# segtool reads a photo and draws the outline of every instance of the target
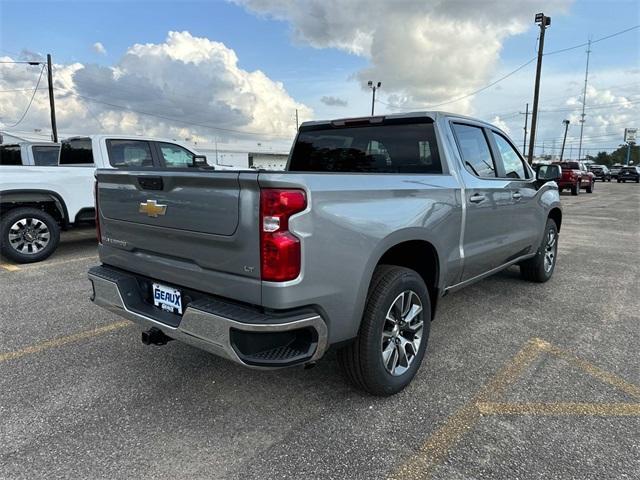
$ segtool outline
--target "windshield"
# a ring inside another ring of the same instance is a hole
[[[579,164],[576,162],[560,162],[556,164],[560,165],[563,169],[570,169],[579,170],[580,168]]]

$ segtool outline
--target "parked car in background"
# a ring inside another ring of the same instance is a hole
[[[623,182],[632,181],[640,184],[640,167],[636,166],[624,166],[620,171],[618,175],[617,182],[619,183]]]
[[[505,133],[485,122],[444,113],[429,112],[303,123],[299,130],[286,171],[211,172],[196,168],[178,172],[160,167],[97,170],[97,198],[100,265],[89,269],[95,303],[142,326],[144,343],[161,345],[175,338],[246,366],[266,368],[313,364],[332,346],[338,348],[338,360],[356,386],[375,395],[391,395],[409,384],[422,362],[437,301],[443,296],[517,263],[524,279],[543,283],[553,276],[562,215],[556,182],[561,174],[556,165],[541,165],[535,174]]]
[[[0,169],[0,252],[9,259],[19,263],[37,262],[48,257],[55,251],[59,241],[60,230],[95,220],[94,198],[95,168],[188,168],[204,159],[186,147],[170,140],[120,136],[94,135],[63,140],[61,146],[32,144],[1,146],[2,163]]]
[[[616,164],[611,167],[610,172],[612,178],[617,178],[620,171],[623,167],[623,165],[617,164]]]
[[[588,170],[593,173],[595,177],[595,180],[602,180],[603,182],[607,181],[611,182],[611,174],[607,166],[603,165],[591,165]]]
[[[56,166],[58,163],[58,157],[60,148],[60,144],[50,143],[40,143],[23,142],[14,144],[4,144],[0,145],[0,167],[5,166]],[[0,173],[6,171],[0,169]]]
[[[587,193],[592,193],[595,185],[595,175],[588,170],[583,162],[573,161],[569,161],[565,162],[554,162],[554,164],[559,165],[562,169],[562,178],[557,182],[560,193],[565,189],[569,189],[573,195],[578,195],[581,189],[585,189]]]

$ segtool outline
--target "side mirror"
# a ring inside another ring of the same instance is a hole
[[[549,165],[540,165],[537,170],[536,179],[542,182],[554,181],[559,180],[562,176],[562,170],[560,165],[551,164]]]
[[[193,157],[193,161],[192,166],[195,167],[203,167],[208,166],[207,159],[207,157],[203,155],[194,155]]]

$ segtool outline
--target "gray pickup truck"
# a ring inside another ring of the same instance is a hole
[[[487,123],[447,113],[430,112],[304,123],[300,128],[285,171],[213,171],[202,165],[179,169],[133,168],[98,170],[96,187],[100,264],[89,271],[95,303],[142,326],[144,343],[160,345],[174,338],[247,366],[265,368],[314,364],[333,346],[348,377],[361,389],[380,396],[398,392],[411,381],[424,358],[430,327],[439,298],[516,263],[525,279],[544,283],[553,275],[562,216],[556,181],[561,173],[558,165],[544,165],[534,172],[502,131]]]

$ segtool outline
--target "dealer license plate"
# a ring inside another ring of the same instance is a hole
[[[181,292],[174,288],[165,286],[160,284],[154,283],[153,286],[153,297],[154,305],[161,308],[166,311],[173,313],[183,314],[182,313]]]

